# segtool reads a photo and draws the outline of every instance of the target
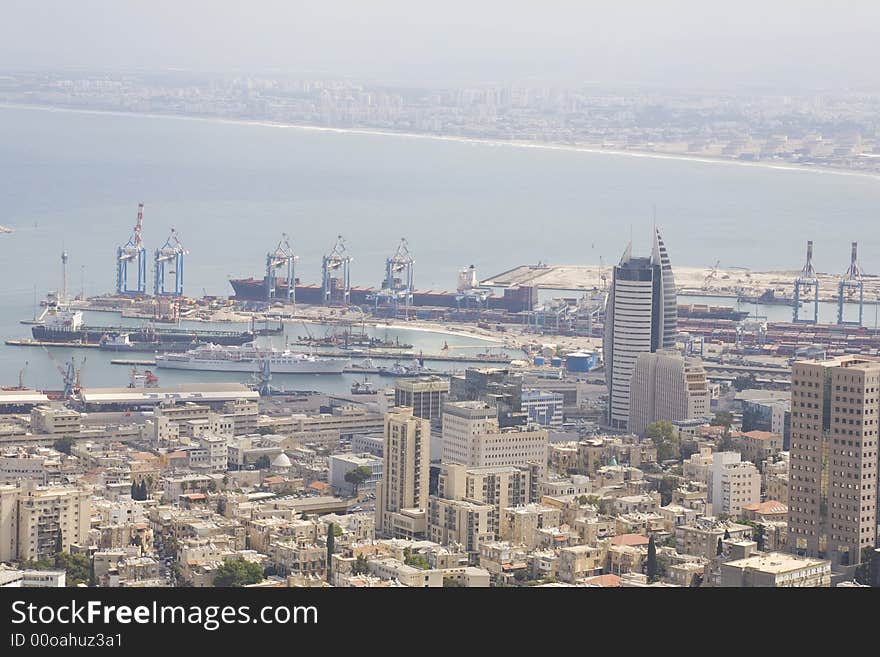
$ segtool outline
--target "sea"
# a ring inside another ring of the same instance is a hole
[[[384,261],[405,237],[415,260],[415,284],[418,289],[453,290],[459,269],[473,264],[482,279],[522,264],[609,264],[617,261],[630,239],[635,254],[650,252],[651,225],[659,225],[674,264],[698,267],[746,267],[757,270],[800,269],[807,238],[815,241],[814,262],[820,272],[842,272],[848,266],[850,241],[859,241],[861,266],[870,273],[880,269],[880,232],[876,229],[880,197],[880,181],[876,177],[786,167],[523,146],[499,143],[271,125],[249,122],[0,106],[0,223],[15,230],[0,237],[0,339],[28,337],[37,301],[61,285],[61,251],[69,252],[68,293],[92,295],[110,292],[115,284],[115,252],[131,236],[139,201],[145,204],[143,237],[149,253],[161,246],[174,228],[186,249],[184,290],[192,296],[232,294],[228,278],[263,275],[266,255],[286,232],[298,256],[296,275],[306,282],[319,282],[322,257],[342,234],[353,259],[351,273],[354,284],[379,286],[384,274]],[[110,354],[87,350],[46,349],[0,346],[0,385],[16,385],[22,369],[25,386],[41,388],[61,387],[56,364],[86,356],[81,378],[86,386],[126,386],[128,368],[109,364]],[[443,345],[480,345],[473,337],[379,328],[379,336],[399,337],[429,353]],[[331,383],[321,376],[280,382],[297,388],[345,391],[354,379],[346,375]],[[786,320],[789,307],[752,305],[743,307],[758,316]],[[162,384],[197,378],[216,380],[209,373],[162,373]],[[122,320],[103,313],[87,321],[116,324]],[[834,320],[835,304],[822,304],[822,319]],[[875,308],[867,307],[864,323],[874,325]],[[709,303],[734,303],[709,297]]]

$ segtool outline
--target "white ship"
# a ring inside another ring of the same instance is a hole
[[[251,342],[240,346],[225,346],[210,344],[205,344],[182,353],[157,354],[155,358],[157,368],[189,370],[233,372],[260,372],[267,360],[271,373],[322,374],[341,374],[349,363],[348,359],[321,357],[314,355],[270,348],[263,349],[257,348]]]

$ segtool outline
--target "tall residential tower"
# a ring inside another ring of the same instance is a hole
[[[659,230],[655,228],[651,257],[633,257],[631,253],[632,245],[628,245],[619,264],[615,267],[606,305],[603,347],[606,377],[609,396],[608,423],[613,429],[628,430],[630,402],[630,384],[636,360],[640,353],[657,351],[662,348],[674,348],[677,332],[677,305],[675,285],[669,258]]]

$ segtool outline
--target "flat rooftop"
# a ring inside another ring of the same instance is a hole
[[[48,404],[50,401],[47,395],[35,390],[0,390],[0,405],[38,404]]]
[[[235,399],[244,399],[259,400],[259,393],[240,383],[203,383],[199,384],[186,384],[157,388],[86,388],[81,391],[80,398],[86,404],[139,403],[146,404],[150,403],[199,401],[206,402],[228,401]]]
[[[768,553],[728,562],[722,565],[730,567],[744,569],[751,569],[774,574],[782,574],[810,567],[821,566],[827,564],[830,570],[830,561],[815,559],[782,553]]]

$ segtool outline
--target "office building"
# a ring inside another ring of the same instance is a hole
[[[563,423],[563,414],[564,398],[562,394],[536,389],[524,389],[522,395],[522,410],[526,412],[530,421],[548,428],[559,429]]]
[[[420,418],[434,420],[439,418],[442,410],[442,406],[445,401],[450,389],[450,384],[448,379],[437,377],[398,379],[395,383],[395,405],[399,407],[413,407],[413,415]]]
[[[645,352],[654,352],[662,348],[674,348],[677,331],[677,306],[674,280],[668,255],[659,232],[654,230],[652,256],[634,258],[631,253],[632,243],[628,245],[618,265],[614,267],[605,312],[605,332],[603,340],[604,359],[609,401],[608,410],[608,423],[611,428],[628,431],[630,396],[630,383],[638,354]]]
[[[647,352],[640,353],[635,360],[630,387],[629,416],[628,430],[637,435],[643,435],[647,426],[654,421],[676,422],[682,420],[709,416],[710,401],[707,377],[700,358],[684,357],[673,349],[658,349],[655,353]]]
[[[806,556],[829,559],[834,567],[861,563],[863,550],[875,547],[877,526],[878,419],[880,412],[880,362],[859,356],[849,355],[822,361],[798,361],[792,365],[791,440],[789,474],[789,544],[795,553]]]
[[[524,466],[534,463],[539,464],[542,475],[546,465],[549,431],[536,425],[501,428],[491,406],[483,402],[471,401],[467,402],[448,402],[444,407],[442,422],[443,463],[457,463],[472,467]]]

